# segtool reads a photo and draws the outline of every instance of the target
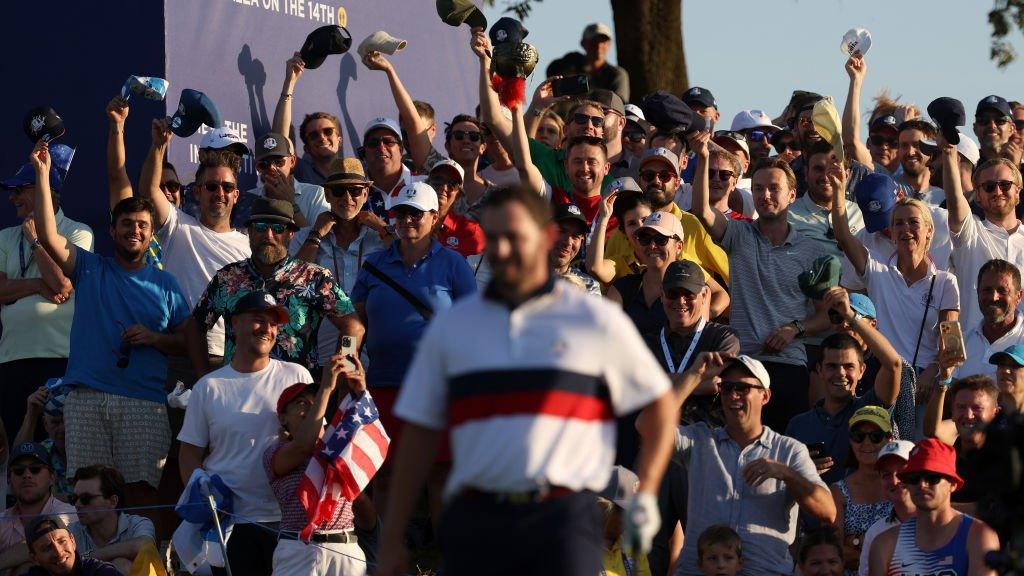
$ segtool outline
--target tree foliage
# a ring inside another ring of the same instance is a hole
[[[988,19],[992,28],[990,56],[999,68],[1004,68],[1016,59],[1017,55],[1012,44],[1007,38],[1015,28],[1019,32],[1024,32],[1024,0],[995,0],[993,8],[988,14]]]

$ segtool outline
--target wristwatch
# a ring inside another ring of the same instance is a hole
[[[803,323],[799,320],[794,319],[790,322],[797,330],[796,337],[801,338],[805,336],[805,331]]]
[[[36,238],[32,241],[31,246],[31,250],[36,250],[36,249],[41,247],[42,245],[39,239],[37,238]]]

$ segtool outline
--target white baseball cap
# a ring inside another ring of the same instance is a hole
[[[625,104],[624,107],[625,116],[627,119],[636,118],[634,119],[646,120],[645,116],[642,110],[637,105],[633,104]]]
[[[876,467],[881,463],[883,458],[890,456],[900,457],[904,462],[909,461],[911,452],[915,445],[913,442],[902,440],[896,440],[885,444],[879,451],[876,461]]]
[[[978,144],[970,137],[959,128],[956,130],[960,133],[959,142],[956,146],[958,153],[971,163],[973,166],[977,166],[980,160],[980,150]],[[935,140],[926,139],[920,141],[919,145],[923,152],[929,155],[933,155],[937,147]]]
[[[409,206],[424,212],[433,211],[438,211],[439,207],[438,197],[435,190],[430,185],[422,181],[412,183],[412,184],[399,192],[398,196],[394,198],[390,207],[392,210],[400,206]]]
[[[434,163],[430,168],[428,173],[432,173],[442,167],[447,167],[457,173],[460,185],[464,180],[464,169],[456,162],[447,158],[443,158]]]
[[[671,238],[674,237],[680,240],[685,240],[685,233],[682,227],[681,220],[671,212],[663,211],[655,211],[644,219],[640,229],[648,228],[654,230],[663,236]]]
[[[773,124],[767,113],[762,110],[756,109],[746,109],[737,113],[732,122],[730,130],[735,131],[740,131],[760,127],[772,128],[777,130],[781,128]]]
[[[250,155],[251,152],[247,145],[245,140],[234,130],[226,127],[220,127],[212,129],[203,135],[200,145],[200,149],[212,149],[216,150],[227,149],[235,152],[240,155]]]
[[[743,367],[767,389],[770,389],[770,377],[767,371],[761,362],[746,355],[739,355],[732,360],[726,367],[727,368],[737,362],[743,365]]]
[[[369,121],[363,132],[363,140],[365,141],[367,134],[371,131],[378,128],[384,128],[394,133],[399,140],[403,139],[400,125],[396,120],[386,117],[375,117]]]

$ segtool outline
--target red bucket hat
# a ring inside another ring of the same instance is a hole
[[[953,447],[935,438],[928,438],[921,441],[911,450],[909,460],[905,468],[898,475],[901,481],[906,477],[921,472],[931,472],[943,475],[949,479],[953,485],[953,491],[960,489],[965,482],[956,472],[956,453]]]

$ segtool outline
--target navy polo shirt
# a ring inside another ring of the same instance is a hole
[[[870,405],[882,405],[872,388],[863,396],[853,398],[846,407],[834,416],[827,413],[824,408],[824,400],[820,400],[809,410],[792,417],[785,431],[785,435],[793,438],[806,445],[821,442],[825,442],[826,454],[833,459],[833,467],[821,477],[828,485],[840,480],[846,476],[846,460],[850,449],[849,430],[849,420],[857,409]]]
[[[352,302],[365,305],[367,320],[366,349],[370,362],[367,372],[367,385],[382,387],[397,387],[401,384],[419,341],[427,325],[427,321],[408,300],[364,268],[359,271],[351,296]],[[444,247],[434,238],[427,254],[408,269],[402,261],[398,241],[392,243],[388,249],[367,256],[366,260],[418,298],[436,313],[451,307],[453,302],[476,291],[477,287],[473,272],[463,256],[452,250]]]

